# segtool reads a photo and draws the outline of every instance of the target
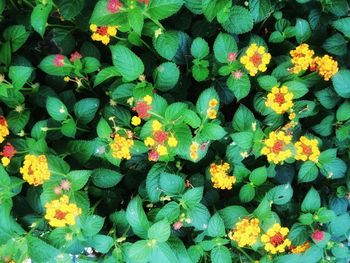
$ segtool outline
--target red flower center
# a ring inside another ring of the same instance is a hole
[[[272,237],[270,237],[270,243],[275,247],[279,246],[279,245],[283,244],[284,240],[283,235],[282,237],[281,233],[277,233]]]
[[[275,97],[274,102],[279,103],[277,104],[282,105],[284,103],[285,103],[286,100],[285,99],[284,94],[283,94],[279,92],[280,93],[275,94]]]
[[[139,101],[136,106],[132,109],[137,112],[139,117],[142,118],[146,118],[150,116],[148,113],[148,112],[151,108],[151,106],[149,106],[146,102],[140,101]]]
[[[286,144],[282,141],[280,140],[276,142],[272,148],[272,152],[274,153],[278,153],[283,150],[283,149],[285,145]]]
[[[158,161],[159,157],[159,155],[157,151],[155,150],[151,150],[150,152],[149,150],[148,157],[150,161]]]
[[[15,155],[16,151],[14,147],[9,143],[7,143],[3,148],[3,150],[0,154],[1,155],[10,159]]]
[[[5,117],[1,116],[0,119],[0,125],[2,126],[6,126],[6,121]]]
[[[167,139],[167,133],[164,131],[155,131],[154,134],[154,138],[156,141],[157,142],[161,144],[165,142]]]
[[[308,156],[312,154],[312,148],[311,147],[304,144],[301,145],[301,146],[304,154]]]
[[[97,30],[98,34],[101,34],[99,35],[104,36],[108,34],[107,31],[108,31],[108,27],[106,26],[101,26],[103,27],[99,27]]]
[[[55,218],[59,220],[60,220],[64,219],[67,214],[66,212],[62,212],[61,210],[56,210],[55,214]]]
[[[262,58],[260,54],[256,53],[250,58],[251,63],[252,62],[255,67],[258,67],[262,62]]]

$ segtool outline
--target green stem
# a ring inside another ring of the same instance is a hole
[[[151,111],[148,111],[148,113],[163,120],[165,120],[163,119],[165,118],[160,115]]]
[[[152,21],[164,31],[165,31],[165,29],[159,21],[153,18],[146,12],[144,12],[145,17],[149,18],[151,21]]]
[[[26,0],[23,0],[24,3],[33,8],[35,7],[33,4]]]
[[[236,247],[238,251],[239,251],[247,257],[250,261],[250,262],[254,263],[254,259],[251,258],[244,250],[239,247]]]

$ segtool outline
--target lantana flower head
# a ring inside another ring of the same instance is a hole
[[[261,240],[265,245],[264,244],[264,249],[272,254],[282,253],[286,251],[289,246],[291,245],[291,241],[287,238],[288,232],[289,234],[289,229],[285,227],[281,227],[281,225],[277,223],[276,223],[264,234],[262,235]]]
[[[104,45],[108,45],[110,41],[110,38],[116,36],[117,32],[117,27],[115,26],[96,26],[95,24],[91,24],[90,27],[90,29],[93,33],[91,37],[93,41],[99,41],[103,43]]]
[[[237,222],[233,230],[230,231],[228,235],[230,239],[236,242],[238,242],[237,243],[239,247],[252,246],[257,242],[261,231],[259,224],[259,219],[255,218],[250,219],[248,218],[243,218],[242,220]]]
[[[124,159],[128,160],[131,159],[131,148],[134,144],[134,141],[131,139],[127,137],[125,137],[119,134],[115,134],[115,135],[112,142],[110,143],[110,147],[112,151],[112,156],[115,158],[120,159]]]
[[[9,130],[7,122],[5,117],[4,116],[0,116],[0,143],[2,143],[9,134]]]
[[[293,66],[290,70],[292,73],[297,74],[308,69],[312,62],[313,61],[314,51],[310,49],[308,44],[304,43],[295,48],[295,49],[290,51],[291,59]]]
[[[26,181],[30,184],[36,186],[43,184],[45,180],[46,181],[49,180],[51,175],[48,165],[48,163],[47,159],[45,155],[41,155],[37,156],[32,154],[27,154],[24,159],[23,165],[20,169],[20,173],[22,174],[24,180]]]
[[[214,188],[222,189],[223,190],[227,189],[228,190],[232,189],[232,186],[235,184],[236,180],[235,176],[229,175],[228,173],[230,169],[230,165],[229,164],[225,162],[225,163],[217,165],[218,164],[212,163],[209,170],[211,176],[211,180]]]
[[[317,71],[319,75],[323,77],[325,81],[327,81],[331,78],[339,71],[338,62],[333,59],[334,58],[328,55],[324,55],[323,57],[316,57],[312,62],[310,68],[311,71]]]
[[[296,152],[295,159],[305,161],[309,160],[313,162],[317,163],[320,155],[320,151],[318,145],[318,141],[315,139],[310,139],[304,136],[301,136],[298,142],[295,143]]]
[[[284,161],[292,156],[292,152],[290,148],[291,144],[292,136],[286,134],[285,132],[281,131],[271,131],[268,138],[264,140],[264,146],[261,151],[262,154],[267,156],[268,161],[273,163],[278,164]]]
[[[264,46],[258,46],[257,44],[253,43],[247,49],[244,55],[240,59],[240,61],[244,66],[251,76],[255,76],[260,70],[260,72],[264,72],[267,70],[267,66],[270,62],[271,58],[271,56],[266,50]]]
[[[293,98],[294,94],[289,91],[287,86],[283,86],[279,89],[276,85],[267,96],[267,101],[266,99],[265,105],[273,110],[278,114],[282,114],[286,112],[292,108],[294,104],[293,102]]]

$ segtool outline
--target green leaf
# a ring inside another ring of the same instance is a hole
[[[244,131],[248,131],[252,130],[252,125],[255,121],[256,122],[255,118],[253,114],[247,107],[242,104],[241,104],[235,113],[233,118],[232,125],[235,130],[243,132]]]
[[[142,205],[142,201],[140,197],[136,195],[129,203],[126,212],[126,217],[132,229],[135,234],[142,238],[146,238],[148,237],[148,233],[147,232],[150,226],[150,224],[144,211]]]
[[[27,239],[28,252],[29,256],[33,261],[40,262],[49,262],[56,258],[60,252],[60,251],[38,238],[30,236],[29,236],[25,239]]]
[[[232,262],[232,258],[230,252],[228,248],[224,246],[217,246],[212,249],[210,257],[211,257],[211,261],[214,263],[230,263]]]
[[[149,261],[149,258],[151,254],[152,248],[152,247],[148,245],[148,242],[150,241],[144,240],[139,240],[132,244],[130,248],[127,252],[128,257],[129,257],[135,262],[145,263]]]
[[[171,195],[176,195],[180,194],[185,190],[186,186],[185,187],[185,182],[181,177],[177,175],[164,172],[160,174],[160,178],[159,183],[160,187],[166,194]]]
[[[342,33],[348,38],[350,38],[350,18],[341,18],[343,19],[339,19],[333,22],[333,27]]]
[[[270,0],[249,0],[249,8],[255,22],[256,23],[263,21],[265,19],[270,16],[273,10],[273,8]]]
[[[267,170],[265,166],[261,167],[254,169],[251,173],[249,177],[249,179],[255,186],[259,186],[266,182],[267,178]]]
[[[61,130],[62,134],[66,136],[71,138],[75,138],[76,133],[77,129],[77,127],[75,121],[72,119],[68,119],[67,121],[66,119],[62,125]]]
[[[118,12],[113,14],[107,11],[107,7],[109,0],[99,0],[96,4],[92,14],[90,18],[89,24],[95,24],[98,26],[109,26],[122,25],[125,30],[124,26],[128,25],[127,15],[123,9]]]
[[[301,210],[304,212],[311,212],[311,213],[316,211],[320,208],[321,204],[321,201],[319,193],[312,187],[308,192],[303,201],[301,205]]]
[[[7,116],[7,122],[11,131],[15,134],[19,133],[22,130],[24,130],[30,118],[30,112],[29,110],[25,110],[20,112],[13,110]]]
[[[9,69],[9,76],[15,89],[21,89],[26,83],[30,77],[34,69],[34,68],[23,66],[11,66]]]
[[[167,122],[178,122],[178,121],[183,119],[183,116],[187,110],[188,106],[186,103],[181,102],[177,102],[168,106],[165,113],[165,118]]]
[[[178,12],[184,3],[183,0],[152,0],[149,5],[148,8],[148,12],[153,19],[161,20],[169,17]]]
[[[104,218],[101,217],[97,215],[87,215],[85,216],[80,216],[78,221],[78,225],[81,227],[84,234],[84,236],[90,237],[95,235],[99,233],[102,228],[104,224]]]
[[[223,138],[227,133],[224,128],[217,124],[213,123],[206,123],[203,128],[202,131],[202,135],[209,140],[219,140]]]
[[[178,81],[180,76],[180,72],[176,64],[172,62],[165,62],[159,66],[154,70],[153,77],[155,84],[155,88],[156,88],[162,91],[167,91],[174,88]]]
[[[192,74],[194,79],[199,82],[203,81],[207,79],[209,75],[209,71],[207,67],[203,67],[202,65],[193,65],[192,70]]]
[[[98,168],[98,169],[93,170],[92,175],[92,180],[93,184],[101,188],[108,188],[112,187],[116,185],[122,180],[123,176],[119,172],[107,169],[102,168]]]
[[[52,9],[52,5],[53,4],[49,3],[45,5],[41,4],[39,4],[34,8],[32,13],[31,16],[31,24],[35,31],[40,34],[43,39],[45,33],[47,21],[50,13]]]
[[[104,235],[96,235],[92,237],[92,243],[91,245],[97,252],[102,253],[106,253],[110,250],[113,245],[113,241],[114,242],[112,237]]]
[[[242,34],[250,31],[253,27],[253,18],[251,14],[247,9],[236,5],[231,8],[229,15],[229,17],[222,25],[225,30],[231,33],[238,34]]]
[[[30,33],[26,31],[25,27],[22,25],[14,25],[9,27],[8,27],[4,30],[3,35],[4,39],[11,44],[11,46],[12,52],[16,52],[27,40],[30,34]]]
[[[152,253],[150,258],[150,262],[155,263],[175,263],[179,262],[175,254],[171,248],[167,243],[163,242],[159,243],[158,242],[154,248],[153,247]]]
[[[293,81],[287,81],[289,82],[285,82],[283,85],[287,86],[289,91],[293,93],[293,99],[298,99],[302,97],[306,94],[307,94],[309,90],[308,89],[305,84],[301,83],[303,82]]]
[[[71,182],[72,186],[71,185],[72,190],[76,191],[79,190],[84,187],[92,173],[92,171],[88,170],[79,170],[75,171],[72,171],[67,174],[67,179]]]
[[[243,74],[239,79],[236,79],[234,76],[230,75],[227,81],[228,88],[231,90],[237,99],[237,101],[239,101],[244,98],[248,96],[251,88],[251,85],[249,76],[247,74]]]
[[[336,217],[330,222],[329,227],[331,235],[337,237],[345,236],[346,234],[350,229],[350,216],[347,212],[343,214]]]
[[[46,108],[49,114],[54,120],[61,121],[67,119],[68,115],[68,111],[66,107],[62,101],[57,98],[53,97],[48,97],[46,101]]]
[[[67,57],[64,57],[63,63],[65,64],[62,66],[56,66],[54,62],[56,55],[49,55],[42,60],[38,66],[41,70],[50,75],[57,76],[68,76],[71,72],[73,68],[72,64],[70,62]]]
[[[253,200],[255,196],[255,189],[252,185],[248,183],[248,184],[243,185],[239,192],[239,198],[242,203],[247,203]]]
[[[85,2],[82,0],[55,0],[54,2],[58,7],[61,13],[65,20],[70,20],[77,16],[82,10],[84,6]]]
[[[298,181],[302,183],[311,182],[315,180],[317,178],[318,174],[318,169],[315,163],[311,161],[306,161],[308,162],[304,162],[301,166],[298,173]]]
[[[173,222],[178,219],[178,218],[180,214],[180,209],[179,204],[173,201],[166,204],[160,209],[155,218],[156,222],[157,221],[164,219],[167,219],[169,223],[170,222]]]
[[[109,125],[107,121],[103,118],[101,118],[97,126],[97,134],[99,138],[108,139],[109,139],[111,134],[112,134],[112,129]]]
[[[299,18],[296,19],[295,32],[295,36],[298,43],[300,44],[307,41],[311,36],[311,29],[309,24],[306,20]]]
[[[201,200],[203,197],[203,187],[196,187],[186,191],[181,200],[187,207],[194,207],[198,204],[199,204]]]
[[[335,213],[331,210],[326,209],[328,208],[323,207],[319,209],[316,215],[318,216],[316,217],[317,221],[323,224],[324,223],[328,223],[332,221],[335,217]]]
[[[198,59],[202,59],[209,55],[209,51],[210,52],[208,43],[202,38],[200,37],[196,37],[198,38],[194,39],[191,45],[191,53],[193,57]]]
[[[154,224],[149,228],[148,233],[148,239],[153,239],[157,241],[158,242],[165,242],[169,239],[171,231],[169,222],[167,220],[163,220]]]
[[[116,68],[126,81],[132,81],[137,79],[144,71],[144,65],[140,58],[133,52],[128,48],[124,46],[118,44],[114,46],[110,46],[111,51],[112,53],[112,57],[113,63]]]
[[[261,88],[262,88],[267,91],[270,91],[273,87],[278,85],[278,83],[277,79],[273,76],[267,75],[263,75],[265,76],[258,77],[258,79],[257,80]]]
[[[339,121],[345,121],[349,119],[350,119],[350,103],[349,101],[345,101],[345,102],[341,104],[337,110],[336,115],[336,119]]]
[[[209,221],[208,227],[207,232],[208,230],[208,235],[212,237],[221,237],[225,235],[225,227],[223,219],[222,219],[218,213],[217,213],[213,215]]]
[[[98,72],[98,73],[96,76],[94,83],[94,87],[98,86],[99,85],[108,79],[114,77],[120,76],[120,74],[116,67],[112,66],[105,68]]]
[[[291,199],[293,195],[293,189],[290,184],[283,184],[285,185],[280,185],[272,188],[267,194],[267,195],[274,204],[279,205],[283,205],[289,202]]]
[[[131,27],[138,35],[141,35],[144,23],[144,17],[142,12],[140,8],[133,8],[135,9],[131,9],[128,13],[128,20]]]
[[[276,31],[272,32],[270,36],[268,41],[271,43],[281,43],[285,40],[285,36],[280,32],[279,31]]]
[[[86,124],[92,121],[99,107],[99,99],[93,98],[86,98],[77,102],[74,106],[74,112],[78,122],[85,124]]]
[[[341,56],[346,54],[347,50],[347,42],[346,40],[341,34],[337,33],[326,39],[322,46],[323,48],[324,49],[331,54]]]
[[[83,59],[82,57],[83,71],[87,74],[92,73],[98,70],[101,65],[98,59],[97,59],[93,57],[84,57]]]
[[[192,226],[198,231],[207,229],[208,223],[210,219],[210,214],[207,208],[207,207],[200,203],[198,203],[198,204],[192,207],[187,210],[187,215],[190,221]]]
[[[334,77],[333,75],[332,81],[334,88],[338,95],[344,98],[350,98],[350,70],[340,70]]]
[[[229,53],[237,52],[238,48],[235,40],[231,35],[223,33],[219,33],[214,42],[214,47],[213,45],[215,59],[216,58],[220,63],[228,63],[228,57]]]
[[[175,56],[179,47],[179,36],[177,32],[173,31],[167,31],[165,32],[164,32],[153,40],[153,44],[155,49],[159,55],[168,60],[172,60]]]

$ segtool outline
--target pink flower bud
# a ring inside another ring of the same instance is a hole
[[[318,242],[323,240],[324,238],[324,234],[325,234],[324,232],[317,229],[312,233],[312,238],[316,241]]]
[[[182,228],[183,224],[181,221],[178,221],[173,224],[173,228],[174,230],[178,230]]]

